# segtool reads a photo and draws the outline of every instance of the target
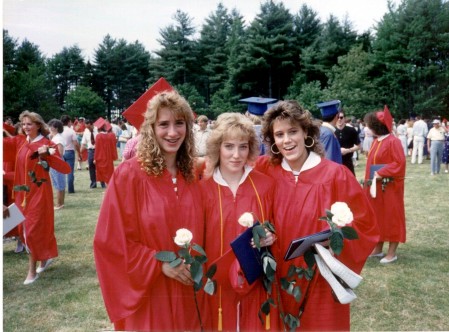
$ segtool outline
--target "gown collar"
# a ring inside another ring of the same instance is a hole
[[[216,167],[214,171],[213,176],[214,181],[220,185],[224,186],[229,187],[227,183],[224,179],[220,171],[219,167]],[[240,186],[246,179],[253,168],[251,166],[247,165],[244,166],[244,171],[243,175],[240,180],[239,185]]]
[[[334,134],[336,130],[336,128],[329,123],[328,122],[324,122],[323,121],[322,126],[329,128]]]
[[[36,137],[31,141],[30,142],[30,138],[31,137],[27,136],[27,138],[26,138],[28,143],[33,143],[38,141],[44,138],[42,134],[40,134]]]
[[[321,161],[321,157],[316,153],[312,151],[311,150],[308,157],[302,167],[300,171],[293,171],[289,165],[285,158],[283,158],[281,165],[283,169],[289,172],[291,172],[296,176],[300,174],[302,172],[313,168],[318,165]]]
[[[386,134],[388,135],[379,136],[377,139],[379,142],[383,140],[389,136],[391,134]]]

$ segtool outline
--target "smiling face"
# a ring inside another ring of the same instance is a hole
[[[34,122],[28,117],[24,116],[22,120],[22,130],[24,134],[28,136],[32,140],[38,136],[39,132],[40,126]]]
[[[244,167],[248,161],[249,149],[249,143],[248,139],[244,139],[240,137],[230,137],[223,140],[220,146],[220,171],[223,175],[234,174],[242,174],[244,171]]]
[[[273,122],[273,133],[275,144],[278,150],[286,160],[292,169],[292,170],[299,171],[304,163],[308,156],[308,153],[305,147],[305,139],[307,135],[300,126],[293,123],[287,119],[278,119]]]
[[[158,111],[158,115],[154,126],[154,130],[157,142],[161,150],[165,156],[171,155],[175,155],[184,141],[186,134],[186,122],[183,118],[176,119],[172,111],[168,108],[162,108]]]

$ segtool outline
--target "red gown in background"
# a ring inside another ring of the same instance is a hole
[[[14,203],[13,192],[15,168],[15,159],[14,159],[7,162],[3,160],[3,191],[4,189],[3,203],[8,206],[13,203]],[[5,238],[12,237],[20,236],[21,228],[22,230],[21,223],[6,234],[4,236]]]
[[[286,170],[280,165],[273,166],[269,161],[268,157],[259,157],[256,168],[275,179],[276,185],[273,207],[274,221],[278,237],[273,247],[277,260],[277,269],[278,277],[285,277],[290,265],[306,267],[303,256],[286,262],[283,258],[292,240],[322,231],[329,228],[327,223],[318,219],[326,214],[326,209],[330,210],[332,204],[338,201],[347,203],[354,216],[354,221],[350,226],[354,227],[360,239],[354,240],[344,240],[344,248],[338,259],[355,272],[360,273],[368,256],[372,251],[378,240],[379,232],[374,213],[360,185],[352,173],[344,166],[320,157],[316,154],[311,152],[296,181],[292,172]],[[304,296],[308,284],[312,285],[310,291],[300,323],[300,330],[350,330],[350,306],[340,304],[334,300],[330,286],[321,275],[316,275],[310,284],[302,278],[298,282]],[[282,303],[284,314],[290,313],[297,316],[300,304],[295,301],[293,297],[281,290]]]
[[[399,242],[404,243],[406,240],[406,230],[404,200],[404,181],[406,170],[406,160],[402,148],[400,140],[391,134],[382,139],[374,139],[373,143],[368,155],[365,174],[365,184],[369,178],[371,165],[378,164],[385,164],[385,166],[377,172],[381,177],[388,178],[393,178],[393,181],[388,183],[382,192],[382,185],[380,180],[376,180],[376,198],[371,197],[369,185],[365,187],[365,192],[375,212],[380,230],[380,242]]]
[[[116,144],[116,138],[113,133],[99,132],[95,138],[95,148],[94,157],[96,169],[96,180],[102,182],[108,183],[114,171],[114,161],[118,159]]]
[[[31,159],[31,155],[44,145],[52,145],[52,142],[40,135],[34,142],[28,143],[27,138],[21,134],[12,138],[4,138],[3,142],[4,154],[4,161],[8,162],[15,161],[15,169],[13,185],[28,185],[30,192],[20,191],[13,192],[14,200],[16,204],[25,216],[25,220],[22,224],[21,241],[27,245],[34,260],[41,261],[56,257],[58,256],[57,244],[54,232],[54,212],[52,187],[49,172],[44,170],[42,166],[38,164],[39,158]],[[62,173],[66,174],[70,173],[70,166],[62,160],[56,150],[55,154],[45,158],[49,166]],[[27,172],[34,171],[37,179],[46,179],[40,186],[32,182]]]
[[[231,249],[230,244],[235,238],[247,229],[238,223],[239,217],[246,212],[252,212],[255,219],[261,222],[265,220],[272,220],[272,203],[274,191],[274,181],[262,173],[253,170],[249,173],[244,182],[240,184],[235,197],[228,186],[220,185],[212,177],[200,182],[202,191],[206,225],[205,248],[209,262],[213,262],[224,253]],[[238,326],[240,331],[250,331],[265,330],[265,326],[259,321],[258,312],[262,303],[267,300],[267,294],[260,279],[249,285],[241,272],[240,279],[245,283],[239,287],[236,274],[231,273],[229,281],[223,282],[217,281],[218,290],[216,295],[208,297],[209,301],[210,318],[207,328],[213,330],[217,330],[220,298],[221,297],[223,331],[236,331]],[[223,218],[223,251],[221,247],[221,213]],[[251,179],[260,198],[260,205]],[[277,329],[273,320],[272,320],[272,329]],[[232,252],[235,261],[234,265],[239,263]]]
[[[193,242],[203,247],[204,226],[199,185],[195,183],[188,184],[182,175],[178,172],[176,194],[170,173],[166,170],[161,177],[148,176],[143,170],[135,157],[120,164],[111,179],[102,204],[94,239],[94,251],[97,272],[105,305],[110,319],[118,330],[189,331],[200,330],[194,300],[193,286],[186,286],[162,274],[162,263],[153,258],[158,251],[172,251],[177,252],[180,248],[172,241],[178,229],[187,227],[193,234]],[[198,292],[199,300],[202,306],[202,292]]]

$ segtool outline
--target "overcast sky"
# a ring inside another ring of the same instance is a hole
[[[160,37],[160,29],[174,23],[173,16],[178,8],[189,14],[193,21],[196,28],[200,30],[205,18],[216,10],[219,0],[3,0],[3,28],[8,30],[10,36],[18,39],[20,44],[25,38],[38,46],[43,54],[49,57],[61,51],[63,47],[69,47],[77,44],[83,51],[84,56],[91,59],[94,51],[108,33],[115,39],[122,38],[131,43],[137,40],[150,52],[161,48],[157,41]],[[341,21],[347,16],[353,24],[354,29],[360,33],[372,27],[379,22],[387,11],[387,0],[284,0],[284,4],[292,14],[297,14],[302,4],[305,3],[319,14],[321,20],[325,22],[331,13]],[[244,17],[247,23],[252,21],[260,10],[260,0],[220,0],[229,11],[235,7]]]

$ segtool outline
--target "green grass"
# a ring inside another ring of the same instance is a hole
[[[369,259],[362,273],[364,280],[356,291],[358,297],[352,305],[351,328],[356,331],[401,330],[447,330],[449,326],[449,261],[447,254],[449,240],[449,173],[431,177],[429,160],[422,165],[411,165],[408,158],[407,168],[406,193],[407,243],[399,245],[397,262],[386,266],[379,265],[378,259]],[[15,242],[5,242],[3,248],[3,325],[4,331],[95,331],[112,329],[105,311],[96,275],[92,249],[92,242],[99,210],[103,196],[103,189],[89,190],[88,171],[76,171],[75,194],[66,196],[65,208],[55,212],[55,228],[59,251],[59,256],[51,267],[43,273],[36,283],[26,287],[22,284],[26,276],[28,260],[26,254],[14,254]],[[362,156],[356,169],[358,180],[362,177],[365,160]]]

